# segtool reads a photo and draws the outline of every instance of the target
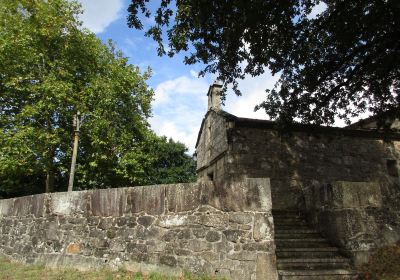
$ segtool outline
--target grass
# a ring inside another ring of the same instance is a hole
[[[374,254],[370,258],[368,263],[363,267],[363,271],[361,279],[366,280],[400,280],[400,241],[397,244],[381,248]]]
[[[0,258],[0,280],[23,280],[27,279],[32,280],[115,280],[191,280],[218,280],[215,278],[204,276],[195,276],[188,273],[178,277],[165,276],[154,272],[149,274],[145,274],[140,272],[132,272],[121,269],[117,271],[111,271],[106,269],[89,271],[82,272],[75,269],[63,268],[52,269],[44,267],[43,265],[28,265],[12,262],[4,258]]]

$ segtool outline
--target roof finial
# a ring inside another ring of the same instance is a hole
[[[217,110],[221,110],[221,98],[220,94],[222,86],[222,82],[218,79],[215,79],[213,83],[210,87],[207,94],[208,98],[208,110],[212,110],[210,109]]]

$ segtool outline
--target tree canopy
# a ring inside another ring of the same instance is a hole
[[[194,160],[185,154],[186,148],[181,144],[158,137],[150,129],[147,120],[151,113],[151,104],[153,92],[146,83],[151,71],[141,73],[138,67],[131,66],[122,53],[116,50],[112,42],[105,45],[90,31],[82,28],[77,16],[81,11],[77,3],[64,0],[3,0],[0,4],[0,182],[0,192],[8,194],[26,194],[44,191],[46,184],[46,190],[66,190],[72,150],[73,117],[79,110],[85,117],[82,128],[75,185],[78,189],[167,182],[171,183],[171,175],[168,179],[150,168],[158,168],[159,160],[165,160],[163,167],[169,166],[170,161],[173,169],[177,163],[166,154],[158,155],[154,146],[175,150],[179,147],[179,153],[186,161],[182,164],[189,168],[186,175],[178,178],[183,181],[192,180],[194,176],[193,168],[187,162]]]
[[[133,0],[129,7],[128,25],[134,28],[143,29],[141,15],[155,18],[155,24],[146,31],[146,36],[151,37],[158,42],[158,53],[172,55],[186,50],[185,64],[203,63],[206,65],[202,73],[216,73],[225,84],[224,89],[230,84],[238,95],[238,81],[247,75],[258,76],[268,69],[281,76],[274,88],[266,90],[266,100],[256,107],[265,109],[270,118],[290,122],[297,118],[306,123],[325,124],[332,124],[336,116],[349,122],[349,118],[357,116],[364,112],[378,113],[391,112],[398,117],[400,100],[400,0],[356,0],[352,1],[340,0],[250,0],[214,1],[194,0],[160,1],[160,5],[153,12],[149,7],[149,0]],[[322,3],[326,4],[326,9],[316,17],[312,17],[313,9]]]

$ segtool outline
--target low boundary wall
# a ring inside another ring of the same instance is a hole
[[[271,210],[271,195],[269,178],[248,178],[242,182],[228,183],[207,182],[201,183],[149,186],[44,194],[0,200],[0,253],[10,258],[28,263],[43,263],[49,266],[63,266],[68,265],[84,269],[107,265],[113,267],[125,266],[129,269],[144,271],[154,270],[169,274],[179,274],[183,271],[212,275],[224,276],[230,279],[277,279],[276,269],[273,221]]]

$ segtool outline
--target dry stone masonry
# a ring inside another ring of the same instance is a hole
[[[274,235],[271,207],[269,180],[252,178],[241,182],[223,183],[211,182],[188,184],[165,185],[47,194],[0,200],[0,252],[5,256],[28,263],[44,263],[48,265],[70,265],[82,268],[88,268],[109,265],[113,267],[124,266],[131,269],[144,271],[157,270],[169,274],[178,274],[183,271],[227,277],[231,279],[276,279]]]

